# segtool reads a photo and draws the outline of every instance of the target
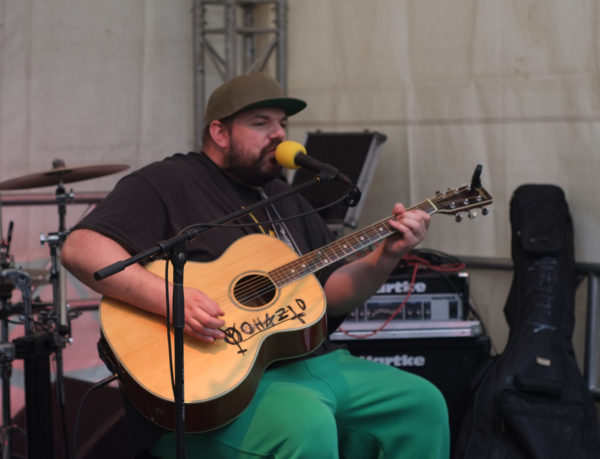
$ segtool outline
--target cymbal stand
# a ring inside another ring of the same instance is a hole
[[[12,283],[0,277],[0,299],[2,318],[0,324],[0,370],[2,386],[2,436],[3,441],[2,450],[2,455],[3,459],[10,459],[12,450],[11,433],[12,420],[11,420],[10,386],[10,379],[12,375],[12,362],[15,358],[15,348],[13,344],[9,342],[9,324],[7,315],[3,314],[7,311],[12,292],[14,287]],[[7,269],[13,265],[13,260],[9,253],[13,227],[13,221],[10,222],[6,240],[4,240],[2,233],[2,222],[0,218],[0,270]]]
[[[73,200],[73,190],[66,194],[60,174],[56,194],[56,200],[58,205],[59,223],[58,232],[41,236],[41,244],[47,243],[49,247],[51,263],[50,279],[52,284],[53,300],[53,318],[56,322],[53,333],[55,343],[56,377],[57,400],[61,411],[61,418],[63,422],[63,432],[65,447],[68,451],[68,442],[65,415],[65,395],[62,350],[70,338],[71,333],[69,320],[66,305],[66,272],[60,262],[60,252],[67,235],[65,224],[66,203]]]
[[[28,459],[53,459],[53,447],[52,426],[49,420],[51,416],[50,383],[50,373],[49,356],[53,350],[53,344],[47,333],[43,331],[39,333],[34,329],[34,322],[31,297],[31,277],[25,272],[14,269],[7,269],[2,272],[2,278],[10,281],[17,289],[21,290],[25,335],[14,340],[15,350],[15,358],[24,360],[27,455]]]

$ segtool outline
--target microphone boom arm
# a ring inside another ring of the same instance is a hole
[[[99,270],[94,273],[94,279],[98,281],[104,279],[121,271],[131,265],[153,257],[166,254],[175,246],[182,242],[190,241],[197,237],[202,233],[215,226],[221,225],[248,214],[258,209],[288,196],[323,180],[330,179],[327,177],[316,176],[311,180],[304,182],[285,191],[253,204],[245,207],[223,217],[217,219],[205,224],[198,224],[191,227],[171,238],[159,242],[154,246],[139,253],[125,260],[118,261]]]

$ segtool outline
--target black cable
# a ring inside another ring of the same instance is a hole
[[[84,394],[79,405],[75,420],[73,432],[73,438],[72,455],[73,459],[76,459],[77,449],[77,441],[78,429],[83,406],[86,400],[90,393],[94,390],[102,387],[117,379],[119,375],[113,374],[90,387]]]
[[[430,249],[413,249],[412,253],[429,261],[433,265],[441,265],[445,263],[456,264],[465,263],[457,257],[443,252]],[[484,322],[479,313],[477,305],[471,295],[469,293],[468,298],[463,298],[463,304],[468,306],[468,314],[478,321],[481,327],[482,333],[484,336],[488,336],[488,332]],[[457,293],[462,293],[457,291],[457,287],[455,285],[446,273],[435,271],[447,281],[449,286]],[[496,352],[494,345],[492,344],[493,351]]]
[[[302,213],[287,217],[273,220],[243,223],[224,223],[220,224],[204,223],[191,225],[180,230],[178,234],[182,234],[192,229],[205,227],[213,229],[216,228],[234,228],[264,225],[275,223],[280,223],[291,220],[304,217],[321,211],[334,206],[342,202],[347,198],[344,196],[339,198],[331,203]]]
[[[64,394],[64,387],[65,381],[63,372],[59,372],[59,364],[55,357],[54,363],[55,363],[54,371],[56,375],[56,380],[55,382],[57,394],[56,397],[59,408],[59,414],[61,422],[62,438],[64,444],[65,454],[65,459],[70,459],[71,457],[69,453],[69,446],[68,431],[66,417],[65,406],[66,402],[63,395],[65,395],[60,393],[61,386]]]
[[[460,290],[448,273],[455,273],[460,271],[466,267],[464,262],[458,258],[440,251],[429,249],[414,249],[400,263],[398,268],[407,268],[413,265],[414,261],[409,257],[412,255],[425,260],[429,265],[422,266],[430,272],[435,274],[444,280],[452,291],[458,295],[464,295],[464,291]],[[445,270],[439,270],[434,268],[444,266],[449,265],[452,267]],[[463,298],[463,304],[468,304],[468,298]]]
[[[165,281],[166,303],[166,320],[167,340],[168,346],[169,366],[172,389],[175,395],[175,382],[174,369],[173,356],[171,335],[170,312],[171,306],[170,302],[168,274],[169,272],[169,262],[165,262]]]

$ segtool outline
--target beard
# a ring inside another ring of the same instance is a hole
[[[237,181],[249,186],[260,186],[272,180],[280,175],[282,169],[270,152],[278,145],[279,141],[270,143],[260,151],[258,158],[256,158],[251,154],[247,154],[236,142],[232,140],[228,153],[227,163],[224,170]]]

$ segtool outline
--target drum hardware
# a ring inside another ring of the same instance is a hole
[[[2,242],[0,255],[2,266],[0,290],[2,297],[2,342],[0,346],[0,357],[9,364],[15,358],[24,360],[25,378],[25,404],[27,424],[27,452],[29,458],[52,458],[54,453],[51,420],[50,385],[50,356],[54,353],[56,364],[56,383],[57,397],[63,422],[62,430],[66,452],[69,447],[64,409],[65,401],[62,349],[71,339],[70,319],[77,316],[67,311],[66,296],[66,272],[60,261],[60,251],[68,233],[65,225],[66,205],[74,201],[73,190],[66,192],[64,184],[112,174],[127,169],[128,165],[114,165],[67,168],[63,160],[57,159],[52,162],[52,170],[0,182],[0,190],[14,190],[56,185],[55,202],[58,207],[59,222],[58,231],[40,236],[40,243],[49,245],[51,264],[49,273],[39,270],[22,270],[10,269],[14,264],[8,252],[12,233],[12,221],[9,230],[9,237],[6,244],[2,238],[1,207],[0,212],[0,238]],[[38,318],[39,326],[34,328],[33,307],[31,296],[31,286],[48,282],[52,283],[52,304],[35,305],[44,307]],[[12,344],[8,342],[8,316],[21,311],[25,328],[25,336],[15,339]],[[3,372],[3,429],[10,425],[10,368]],[[9,301],[15,288],[21,290],[22,304],[9,306]],[[11,453],[10,443],[4,442],[3,457],[9,458]],[[5,394],[9,403],[4,402]]]
[[[66,192],[64,185],[64,177],[68,172],[62,160],[53,160],[53,173],[48,175],[57,181],[56,198],[59,220],[58,231],[39,236],[42,245],[47,244],[49,248],[51,264],[50,273],[50,280],[52,285],[53,311],[50,317],[46,317],[47,322],[54,322],[55,326],[52,329],[53,346],[51,348],[55,355],[56,367],[56,380],[57,402],[62,412],[64,443],[68,447],[67,431],[64,414],[64,408],[66,404],[66,399],[64,386],[63,357],[62,350],[70,340],[71,328],[66,308],[66,272],[60,262],[60,252],[67,235],[65,223],[66,211],[66,204],[73,199],[73,190]],[[71,180],[76,181],[72,175]]]
[[[95,176],[101,173],[106,174],[106,170],[70,170],[66,169],[63,160],[54,160],[53,165],[53,174],[47,174],[57,179],[56,198],[59,220],[58,231],[41,236],[41,244],[47,244],[49,248],[51,264],[50,277],[52,288],[54,309],[52,317],[57,325],[53,328],[54,350],[56,365],[56,380],[57,400],[62,413],[63,426],[62,430],[65,446],[68,450],[67,426],[65,422],[64,409],[66,402],[63,367],[62,350],[71,337],[71,325],[67,311],[66,296],[66,271],[60,262],[60,251],[68,233],[65,226],[66,208],[67,203],[72,200],[74,195],[72,190],[67,193],[64,187],[65,183]],[[117,167],[119,171],[123,167]]]
[[[5,431],[3,447],[3,457],[10,458],[11,452],[11,437],[10,432],[13,428],[10,415],[10,379],[12,371],[12,360],[21,358],[24,362],[27,452],[29,458],[52,457],[53,446],[52,427],[48,421],[51,410],[50,392],[51,388],[50,355],[57,352],[56,338],[48,331],[56,321],[53,311],[49,320],[34,320],[34,303],[32,299],[32,283],[29,274],[24,270],[9,268],[0,271],[0,295],[2,302],[1,316],[2,320],[2,342],[0,346],[0,356],[2,373],[3,417],[2,431]],[[9,317],[14,314],[19,314],[24,327],[25,335],[8,342],[8,329]],[[13,289],[21,290],[21,303],[10,304]],[[46,308],[46,303],[35,304],[36,308]],[[50,323],[51,327],[45,327],[42,322]],[[34,326],[38,321],[42,327]],[[44,317],[44,310],[39,315]]]
[[[2,269],[0,273],[0,299],[2,307],[0,311],[1,326],[0,331],[0,367],[2,382],[2,414],[3,458],[10,458],[12,450],[11,432],[16,428],[11,422],[10,379],[12,375],[12,360],[23,359],[25,372],[25,393],[28,449],[29,457],[41,457],[46,451],[52,451],[52,430],[46,420],[50,411],[50,373],[49,356],[53,349],[52,337],[45,333],[37,333],[34,326],[33,307],[31,292],[33,284],[30,275],[27,271],[14,268],[14,261],[10,253],[10,235],[6,241],[2,240],[0,245],[2,249],[0,253]],[[25,335],[9,342],[9,316],[19,314],[24,327]],[[14,288],[21,290],[22,302],[14,304],[10,302]],[[36,283],[41,283],[42,270],[31,270],[38,279]],[[13,228],[12,221],[9,227],[9,236]]]
[[[4,269],[12,265],[14,260],[10,252],[10,246],[12,239],[12,235],[14,227],[14,223],[12,220],[9,224],[6,241],[4,240],[2,232],[2,221],[0,216],[0,268]]]
[[[10,452],[11,448],[11,424],[10,379],[12,375],[12,363],[15,358],[15,345],[9,341],[9,333],[8,318],[2,317],[0,324],[0,371],[2,394],[2,438],[4,438],[4,448]],[[14,225],[12,221],[9,224],[6,241],[2,233],[2,222],[0,217],[0,269],[2,273],[13,265],[14,261],[10,251],[10,247]],[[1,276],[0,277],[0,298],[1,312],[6,311],[13,291],[13,283]]]
[[[51,352],[51,337],[46,333],[35,333],[31,297],[31,281],[27,272],[11,268],[2,270],[0,277],[5,287],[3,291],[3,307],[7,304],[14,288],[21,291],[22,304],[25,335],[14,340],[14,359],[24,359],[25,387],[25,399],[27,426],[27,445],[28,457],[43,457],[48,451],[52,451],[52,429],[45,420],[51,411],[49,392],[50,388],[50,371],[49,356]],[[10,428],[10,404],[8,414],[3,411],[4,428]],[[4,456],[9,458],[11,453],[10,442],[4,444]],[[2,386],[9,392],[8,378],[7,384]],[[3,319],[3,327],[7,323],[7,319]]]
[[[0,195],[0,206],[31,206],[52,205],[56,205],[56,198],[54,194],[39,192],[41,193],[13,193]],[[69,204],[83,204],[94,205],[99,203],[107,196],[107,192],[79,192],[69,200]]]
[[[25,312],[24,314],[25,307],[23,302],[13,303],[8,303],[0,311],[0,320],[8,319],[13,316],[19,316],[20,320],[11,319],[10,322],[14,324],[18,324],[22,323],[22,318],[24,318]],[[42,324],[47,324],[50,320],[55,321],[55,319],[51,318],[52,314],[47,312],[53,307],[53,303],[45,303],[37,301],[34,298],[31,305],[32,313],[37,313],[43,318],[36,321]],[[70,310],[69,314],[71,318],[77,318],[81,313],[75,313]],[[10,286],[10,290],[12,291],[14,287]],[[8,296],[12,296],[10,292]]]
[[[50,272],[46,269],[33,269],[20,267],[18,268],[22,270],[28,274],[31,280],[31,285],[34,287],[45,285],[50,283]]]
[[[57,342],[59,349],[64,345],[64,341],[70,334],[70,328],[65,297],[66,283],[66,272],[60,263],[60,251],[68,233],[65,227],[66,204],[74,201],[73,189],[67,192],[64,188],[64,184],[100,177],[123,171],[130,166],[122,164],[101,165],[77,167],[67,167],[62,159],[54,159],[52,163],[52,169],[43,172],[27,175],[0,182],[0,190],[15,190],[56,185],[55,202],[58,207],[59,223],[58,232],[40,236],[41,245],[48,244],[51,262],[50,280],[52,284],[56,316],[58,321],[57,334]]]
[[[2,317],[0,328],[0,372],[2,388],[2,429],[1,427],[4,448],[9,451],[11,447],[11,411],[10,388],[10,379],[12,375],[12,363],[15,358],[15,345],[9,341],[9,331],[7,318]],[[11,282],[7,282],[2,279],[0,282],[0,299],[3,313],[6,310],[9,300],[12,295],[13,286]]]
[[[42,245],[47,244],[50,250],[50,255],[51,265],[49,277],[52,286],[55,309],[57,320],[58,330],[61,336],[66,336],[70,335],[70,325],[67,320],[66,301],[65,295],[66,285],[66,272],[60,262],[60,251],[67,234],[63,231],[56,233],[50,233],[47,235],[41,235],[40,240]]]

